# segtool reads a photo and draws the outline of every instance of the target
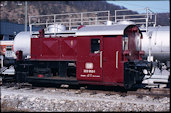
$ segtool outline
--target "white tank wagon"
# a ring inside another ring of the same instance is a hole
[[[165,63],[169,61],[170,63],[170,27],[168,26],[158,26],[156,27],[148,27],[148,32],[143,32],[142,49],[143,50],[145,51],[145,58],[148,58],[149,55],[153,56],[153,60],[155,61],[155,60]]]
[[[23,51],[23,57],[29,57],[30,55],[30,49],[31,39],[30,32],[21,32],[17,34],[14,40],[13,46],[15,54],[16,52],[16,51],[20,50]]]
[[[143,82],[141,83],[148,84],[148,87],[154,87],[156,84],[156,87],[169,87],[170,79],[170,26],[158,26],[156,27],[148,27],[148,32],[143,32],[142,49],[143,50],[145,51],[145,56],[144,58],[149,60],[150,61],[156,62],[159,65],[155,65],[154,71],[152,76],[145,76]]]

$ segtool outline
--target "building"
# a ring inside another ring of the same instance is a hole
[[[10,56],[5,54],[9,53],[5,51],[8,50],[13,50],[13,42],[16,35],[20,32],[25,30],[24,27],[25,29],[25,25],[23,24],[18,24],[4,21],[0,21],[0,55],[5,55],[5,57],[6,57]],[[41,29],[40,27],[33,27],[32,29],[35,31],[37,31]],[[29,29],[29,26],[26,28]]]
[[[0,40],[13,40],[16,35],[17,34],[22,31],[24,31],[24,29],[25,25],[23,24],[18,24],[4,21],[0,21]],[[38,28],[34,27],[33,30],[37,31],[41,29],[37,27]],[[26,28],[29,29],[29,26]]]

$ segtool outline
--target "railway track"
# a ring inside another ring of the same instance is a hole
[[[78,88],[71,88],[66,85],[64,85],[61,87],[56,88],[48,87],[38,87],[32,86],[28,84],[17,84],[13,83],[11,84],[5,84],[1,86],[2,98],[2,105],[8,106],[12,106],[17,110],[25,110],[25,108],[29,108],[26,110],[33,111],[49,111],[47,112],[56,111],[109,111],[161,111],[170,111],[170,99],[169,97],[165,97],[157,96],[153,97],[142,95],[143,96],[137,95],[128,94],[128,92],[122,92],[108,91],[89,89],[84,87]]]
[[[103,93],[107,95],[113,95],[118,94],[122,96],[135,95],[140,98],[142,98],[144,96],[149,96],[158,98],[163,97],[170,97],[170,89],[168,88],[161,89],[159,88],[151,88],[149,89],[140,89],[136,91],[125,91],[127,92],[119,91],[109,91],[97,90],[93,90],[85,89],[80,91],[80,93],[87,92],[91,93],[89,94],[94,94]]]
[[[95,111],[93,110],[99,111],[99,109],[101,109],[100,111],[106,110],[107,111],[119,111],[117,110],[124,111],[169,111],[170,109],[169,104],[170,106],[170,89],[148,88],[150,89],[139,89],[135,91],[128,91],[118,90],[120,89],[115,87],[115,90],[111,89],[109,88],[111,87],[103,88],[82,87],[74,86],[62,85],[58,87],[36,86],[29,84],[24,83],[22,84],[17,84],[13,82],[14,83],[5,83],[1,86],[2,100],[3,103],[7,101],[8,102],[4,105],[7,106],[15,106],[15,102],[20,104],[15,107],[14,108],[19,111],[18,106],[23,110],[26,108],[31,111],[34,110],[45,111],[45,108],[48,108],[48,106],[53,106],[53,102],[55,106],[54,108],[48,111],[58,111],[58,109],[62,109],[64,111],[70,110],[67,108],[71,108],[73,112],[74,111],[78,111],[78,109],[81,111]],[[77,106],[80,108],[75,108],[75,106]]]
[[[25,83],[21,84],[11,83],[6,83],[1,85],[6,88],[14,88],[15,90],[19,89],[32,90],[38,89],[36,90],[48,90],[65,89],[66,91],[70,91],[71,90],[75,92],[75,94],[88,93],[91,95],[99,94],[100,93],[104,94],[108,96],[109,95],[113,95],[118,94],[122,96],[136,95],[139,98],[143,98],[144,96],[148,96],[156,98],[169,97],[170,99],[170,88],[143,88],[133,91],[124,91],[123,89],[116,87],[113,89],[110,87],[106,87],[95,89],[97,88],[89,88],[85,87],[71,86],[71,87],[67,85],[62,85],[57,87],[41,86],[42,87],[36,86],[32,86],[31,84]]]

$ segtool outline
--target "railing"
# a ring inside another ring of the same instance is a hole
[[[120,21],[126,20],[127,21],[132,21],[136,23],[134,24],[141,25],[145,25],[147,31],[149,25],[150,27],[151,25],[156,26],[156,17],[157,15],[147,8],[145,8],[146,13],[138,14],[127,14],[130,10],[125,9],[121,10],[115,10],[115,14],[114,16],[110,14],[110,11],[97,11],[91,12],[73,13],[59,14],[43,15],[33,16],[29,16],[29,22],[30,32],[32,35],[32,26],[43,26],[41,27],[46,28],[50,25],[64,25],[66,28],[66,30],[70,30],[75,29],[79,26],[82,25],[96,25],[103,24],[106,22],[111,20],[115,22],[116,23]],[[141,10],[143,9],[138,9]]]
[[[67,29],[68,30],[72,30],[70,29],[76,28],[81,25],[93,25],[102,24],[108,20],[109,20],[110,16],[110,11],[95,11],[93,12],[89,12],[75,13],[59,14],[46,15],[30,16],[29,19],[30,32],[32,31],[32,27],[33,25],[36,26],[40,26],[47,27],[49,25],[55,24],[64,25]]]
[[[124,15],[126,14],[124,13],[129,13],[127,12],[132,11],[127,9],[119,10],[115,10],[115,14],[114,19],[115,17],[115,23],[119,21],[123,21],[123,20],[127,21],[131,21],[136,22],[134,23],[140,26],[143,25],[146,27],[146,32],[149,26],[154,26],[155,28],[156,24],[156,20],[157,14],[153,12],[148,8],[146,8],[144,9],[138,9],[135,11],[142,10],[144,11],[145,10],[145,13],[137,14]]]

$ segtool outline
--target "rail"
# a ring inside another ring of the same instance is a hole
[[[40,25],[44,27],[47,27],[49,25],[53,25],[51,24],[57,25],[55,24],[59,25],[63,25],[65,26],[67,30],[71,30],[78,27],[78,26],[83,25],[93,25],[102,24],[107,20],[109,20],[110,15],[110,11],[93,11],[95,12],[90,12],[74,13],[58,14],[47,15],[43,15],[31,16],[29,17],[29,21],[30,33],[32,32],[32,28],[33,24],[35,26],[40,26]]]
[[[137,14],[128,14],[131,10],[126,9],[120,10],[115,10],[115,14],[113,15],[112,16],[110,11],[99,11],[87,12],[75,13],[57,14],[45,15],[29,16],[29,20],[30,34],[32,34],[32,27],[35,26],[40,26],[44,28],[47,28],[50,25],[64,25],[66,28],[66,30],[71,30],[76,29],[81,25],[94,25],[105,24],[105,22],[110,21],[112,21],[116,23],[120,21],[132,21],[136,24],[140,26],[144,25],[146,28],[147,31],[149,25],[150,26],[156,26],[156,17],[157,15],[148,8],[145,8],[145,9],[145,13]],[[144,10],[144,9],[137,9],[140,10]],[[46,31],[48,29],[45,29],[45,30]]]
[[[131,21],[136,22],[134,23],[140,26],[144,25],[146,29],[147,32],[149,26],[154,26],[155,28],[157,21],[157,14],[152,11],[148,8],[144,8],[144,9],[138,9],[135,11],[143,11],[145,10],[145,13],[137,14],[124,15],[126,14],[124,13],[129,13],[127,12],[132,11],[127,9],[119,10],[115,10],[115,17],[114,15],[115,19],[115,23],[116,23],[122,20],[123,22],[123,20],[127,21]]]

